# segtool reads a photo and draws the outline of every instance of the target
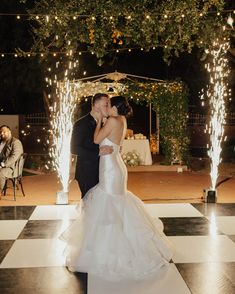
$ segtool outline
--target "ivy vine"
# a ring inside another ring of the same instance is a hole
[[[160,140],[163,153],[165,156],[165,163],[170,164],[173,162],[188,163],[189,137],[187,131],[188,103],[188,88],[184,83],[180,82],[165,83],[147,82],[143,83],[130,81],[126,85],[125,96],[138,104],[144,104],[142,103],[152,104],[153,109],[157,112],[160,122]]]

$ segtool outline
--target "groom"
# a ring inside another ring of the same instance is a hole
[[[88,190],[96,185],[99,181],[99,155],[104,155],[109,154],[113,152],[112,146],[100,146],[94,143],[94,133],[96,126],[96,117],[98,112],[102,114],[103,118],[106,118],[108,115],[108,111],[110,103],[108,95],[103,93],[98,93],[93,96],[92,101],[92,108],[90,112],[86,115],[74,123],[71,141],[71,153],[77,155],[76,169],[75,174],[75,178],[79,185],[81,192],[82,199]]]

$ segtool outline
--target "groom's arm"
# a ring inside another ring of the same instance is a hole
[[[100,156],[107,155],[113,153],[113,147],[108,145],[102,145],[104,146],[100,146],[99,150],[99,154]]]
[[[81,123],[79,122],[74,124],[71,140],[71,153],[76,155],[80,158],[89,158],[94,159],[98,157],[99,155],[99,145],[93,143],[92,138],[93,140],[93,136],[90,136],[89,132],[90,130],[85,126]]]

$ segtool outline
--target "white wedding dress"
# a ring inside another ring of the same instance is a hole
[[[79,216],[65,232],[60,237],[68,243],[65,250],[66,258],[66,266],[72,271],[91,273],[110,280],[125,279],[142,279],[158,272],[160,268],[167,265],[172,256],[171,246],[166,236],[164,235],[162,222],[158,219],[153,219],[148,215],[142,202],[140,199],[127,190],[127,171],[122,159],[119,151],[120,147],[106,138],[100,145],[112,145],[114,150],[112,154],[100,157],[99,184],[89,190],[79,205]]]

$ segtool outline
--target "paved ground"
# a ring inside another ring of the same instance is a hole
[[[200,172],[184,171],[183,173],[171,172],[129,172],[128,185],[128,189],[130,190],[147,203],[158,203],[187,202],[189,203],[202,202],[203,190],[210,187],[210,178],[207,172]],[[10,187],[7,191],[7,195],[0,200],[0,206],[23,205],[41,205],[54,204],[55,202],[56,194],[61,188],[58,182],[58,177],[54,174],[43,175],[25,176],[23,179],[23,184],[26,195],[26,197],[22,196],[21,191],[17,191],[17,201],[13,201],[13,192]],[[231,203],[235,202],[235,178],[233,175],[224,173],[218,180],[227,180],[218,187],[218,202],[223,203]],[[76,181],[71,181],[70,186],[69,199],[70,205],[78,202],[80,198],[80,193]]]

